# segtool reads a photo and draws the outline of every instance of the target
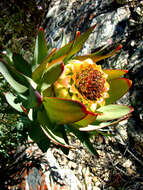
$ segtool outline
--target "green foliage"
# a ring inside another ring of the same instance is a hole
[[[17,146],[23,145],[27,138],[26,128],[25,127],[27,126],[24,126],[25,122],[24,120],[17,115],[15,114],[9,114],[5,116],[6,115],[1,114],[0,123],[0,155],[5,157],[9,158],[9,152],[16,149]]]
[[[7,83],[6,84],[2,77],[0,80],[0,92],[1,90],[0,97],[0,119],[0,152],[1,158],[3,157],[7,157],[9,160],[9,152],[16,149],[21,143],[21,145],[26,141],[27,137],[27,132],[25,126],[27,122],[27,118],[25,117],[19,116],[18,112],[14,111],[9,105],[5,103],[5,98],[3,93],[8,90],[9,90],[9,87]]]
[[[62,47],[58,50],[54,49],[49,53],[43,30],[41,27],[37,35],[33,59],[28,63],[20,54],[13,54],[12,57],[9,51],[7,55],[3,55],[3,59],[0,60],[0,72],[15,91],[14,95],[10,93],[6,93],[5,95],[8,102],[15,110],[20,111],[21,116],[23,117],[27,116],[28,120],[27,124],[29,135],[38,145],[44,153],[49,148],[50,142],[63,146],[62,150],[66,152],[65,148],[69,148],[67,136],[67,130],[75,134],[79,139],[92,153],[98,155],[90,140],[90,135],[88,132],[87,128],[89,128],[91,123],[97,130],[102,124],[106,126],[110,125],[110,121],[115,119],[127,117],[133,110],[127,106],[107,105],[117,100],[128,91],[131,85],[131,81],[125,78],[121,78],[125,71],[115,71],[111,70],[111,72],[106,70],[109,74],[109,81],[110,87],[108,100],[105,106],[98,108],[95,112],[91,112],[86,105],[78,100],[61,98],[57,97],[56,96],[54,84],[59,78],[61,74],[67,72],[64,69],[67,63],[76,53],[80,51],[88,37],[96,26],[93,26],[83,33],[84,34],[77,33],[75,40]],[[105,48],[98,52],[91,55],[88,55],[91,61],[104,59],[113,55],[120,49],[120,45],[117,48],[111,47],[112,52],[105,53]],[[82,55],[79,60],[83,59]],[[83,132],[85,128],[87,132]],[[62,81],[67,80],[63,78]],[[117,88],[121,89],[119,92]],[[23,124],[25,126],[25,120]],[[83,131],[79,130],[83,128]],[[16,125],[14,125],[16,129]]]

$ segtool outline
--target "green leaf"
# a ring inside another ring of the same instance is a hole
[[[21,82],[27,85],[27,81],[25,79],[20,73],[16,72],[16,70],[9,65],[3,62],[0,62],[0,72],[7,81],[12,87],[13,89],[19,93],[23,93],[27,91],[28,88],[24,85],[21,84]]]
[[[88,115],[81,120],[74,123],[73,125],[78,128],[80,127],[84,127],[92,123],[96,120],[97,116],[99,113],[91,113],[93,112],[90,113],[89,111]]]
[[[52,50],[50,54],[46,57],[42,63],[33,71],[32,75],[32,79],[37,83],[39,83],[40,80],[43,75],[43,73],[44,73],[49,62],[49,61],[55,52],[56,50],[56,48]]]
[[[55,96],[54,93],[53,86],[51,86],[45,90],[41,93],[43,97],[54,97]]]
[[[64,62],[65,62],[78,52],[79,52],[85,43],[89,36],[92,32],[94,29],[96,25],[93,25],[93,26],[88,29],[88,30],[83,33],[84,34],[79,35],[79,33],[76,34],[76,37],[74,41],[73,42],[71,49],[68,54],[67,53],[65,60],[64,58]]]
[[[96,110],[99,111],[103,112],[103,115],[98,115],[96,121],[97,123],[101,123],[102,122],[116,119],[121,118],[132,112],[134,110],[130,107],[125,105],[115,105],[111,104],[111,105],[104,106],[99,108],[99,109]]]
[[[47,68],[47,69],[42,78],[41,79],[39,86],[37,87],[40,91],[44,91],[45,90],[53,84],[59,77],[63,71],[64,70],[64,66],[62,62],[58,63],[56,63],[48,67]]]
[[[94,59],[92,60],[95,62],[97,62],[101,60],[106,59],[116,54],[122,47],[122,45],[119,45],[115,47],[115,44],[107,44],[107,45],[95,52],[94,53],[81,56],[76,56],[72,59],[84,60],[88,58]]]
[[[29,109],[29,111],[27,115],[30,121],[34,121],[33,114],[34,110],[33,112],[33,109]]]
[[[42,102],[42,98],[38,91],[34,89],[30,86],[29,89],[28,104],[28,108],[32,108],[35,107],[40,106]]]
[[[79,128],[80,131],[85,131],[89,132],[98,130],[102,128],[107,127],[112,123],[110,122],[104,122],[100,123],[99,121],[99,124],[96,120],[95,124],[86,126],[86,127]],[[96,123],[97,123],[97,124],[96,125]]]
[[[128,79],[124,78],[116,78],[118,79],[109,80],[108,82],[110,86],[108,93],[109,94],[109,98],[105,99],[106,103],[106,105],[109,104],[113,103],[119,99],[128,91],[132,84],[132,81]]]
[[[23,74],[29,77],[33,76],[32,75],[31,65],[25,60],[24,60],[22,56],[18,54],[13,54],[13,57],[14,65],[16,69],[17,70]]]
[[[64,124],[71,123],[78,121],[84,118],[88,113],[85,106],[82,104],[80,102],[67,99],[58,98],[44,97],[43,102],[43,104],[47,113],[47,114],[50,119],[52,123],[60,124]]]
[[[93,30],[94,30],[95,26],[95,25],[93,26],[86,31],[81,35],[80,36],[78,32],[75,39],[75,40],[70,42],[58,50],[52,58],[51,62],[52,61],[60,58],[61,59],[56,61],[60,62],[58,61],[63,61],[64,59],[65,63],[68,59],[79,51],[80,51],[84,44],[87,39]]]
[[[42,110],[38,110],[37,115],[37,119],[40,124],[44,126],[46,126],[51,129],[53,128],[53,126],[50,121],[45,110],[43,108]]]
[[[73,42],[72,40],[71,42],[70,42],[61,48],[56,51],[58,52],[55,52],[55,53],[51,59],[51,62],[55,60],[58,60],[58,63],[59,61],[58,59],[60,58],[60,61],[63,60],[67,54],[70,50],[72,46]]]
[[[113,69],[104,69],[103,72],[104,70],[104,74],[105,72],[108,76],[107,80],[116,79],[121,77],[127,73],[129,71],[125,70]]]
[[[22,107],[21,109],[21,104],[19,103],[15,103],[15,101],[17,98],[17,97],[13,95],[14,94],[7,92],[9,93],[5,93],[5,96],[7,101],[11,107],[12,107],[19,112],[23,112]]]
[[[28,130],[30,138],[35,142],[36,142],[40,149],[44,152],[46,152],[50,145],[50,141],[48,137],[47,139],[47,137],[42,130],[38,122],[34,121],[36,122],[31,122],[31,125],[29,131]]]
[[[78,129],[81,131],[85,131],[89,132],[96,131],[98,130],[99,132],[99,129],[111,126],[117,124],[122,121],[128,119],[130,116],[130,114],[128,114],[123,117],[113,121],[112,119],[112,121],[102,122],[100,123],[98,120],[93,123],[93,125],[89,125],[85,127],[81,128]]]
[[[105,137],[113,137],[116,136],[107,132],[108,133],[106,133],[100,130],[98,130],[97,132],[96,130],[96,135],[98,133]],[[94,132],[89,133],[92,134],[94,134]]]
[[[57,126],[51,123],[47,115],[45,110],[39,110],[37,114],[37,118],[42,127],[42,129],[45,135],[53,141],[51,142],[55,142],[53,143],[67,147],[68,146],[69,148],[69,146],[66,142],[64,136],[65,135],[64,126]]]
[[[58,145],[65,147],[70,148],[70,147],[65,141],[62,130],[64,129],[64,127],[63,125],[63,129],[59,130],[52,130],[48,128],[48,127],[44,125],[43,127],[42,125],[42,129],[46,136],[50,139],[51,139],[52,142]],[[60,127],[62,127],[61,125]]]
[[[44,31],[42,27],[40,27],[40,29],[38,33],[38,35],[36,41],[35,49],[34,53],[34,57],[33,70],[40,64],[41,64],[48,54],[48,49],[46,41],[44,34]]]

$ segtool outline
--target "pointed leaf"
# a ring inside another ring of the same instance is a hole
[[[21,108],[26,115],[28,114],[27,106],[28,104],[28,97],[22,94],[16,94],[15,104],[16,102],[16,104],[20,104]],[[26,94],[27,96],[27,93]]]
[[[42,110],[38,110],[37,115],[37,119],[39,123],[43,126],[46,126],[51,129],[53,128],[53,126],[49,119],[49,117],[48,117],[46,112],[43,108]]]
[[[37,118],[42,127],[42,129],[45,135],[50,139],[56,144],[61,145],[66,147],[70,147],[69,146],[65,141],[64,138],[64,126],[59,126],[58,125],[59,129],[57,128],[56,130],[56,126],[50,122],[50,121],[47,115],[45,110],[39,110],[37,116]]]
[[[122,105],[115,105],[111,104],[111,105],[104,106],[99,108],[99,109],[96,110],[99,111],[103,112],[103,115],[98,115],[96,121],[97,123],[101,123],[102,122],[116,119],[121,118],[131,113],[133,110],[130,106]]]
[[[60,59],[60,62],[62,57],[62,61],[64,59],[67,54],[70,50],[72,46],[73,42],[72,40],[71,42],[70,42],[61,48],[57,50],[57,51],[53,56],[51,59],[51,61],[53,61],[59,59]],[[59,60],[58,61],[59,63]]]
[[[7,101],[11,107],[12,107],[19,112],[23,112],[22,107],[21,109],[21,104],[19,103],[15,103],[15,101],[17,97],[13,95],[14,94],[7,92],[9,93],[5,93],[5,96]]]
[[[38,89],[40,89],[40,91],[44,91],[46,89],[52,85],[50,84],[53,84],[59,77],[63,71],[64,69],[64,65],[61,61],[60,63],[55,63],[55,64],[48,67],[47,68],[46,72],[45,73],[41,79]]]
[[[40,29],[38,33],[38,35],[36,41],[35,49],[34,53],[34,57],[33,70],[40,64],[41,64],[48,54],[48,50],[46,40],[44,35],[44,31],[42,27],[40,27]]]
[[[105,69],[103,70],[105,74],[106,73],[108,76],[108,80],[115,79],[119,78],[126,74],[128,71],[129,70],[125,70],[113,69]]]
[[[39,83],[39,81],[41,78],[46,69],[47,64],[48,66],[49,61],[55,52],[56,50],[56,48],[51,51],[51,52],[44,60],[33,72],[32,74],[32,78],[35,82]]]
[[[31,77],[32,73],[31,66],[26,60],[24,60],[22,56],[18,54],[13,54],[13,57],[14,65],[16,69],[17,70],[23,74],[29,77]]]
[[[49,147],[50,143],[49,137],[48,139],[47,137],[42,130],[39,124],[37,123],[39,122],[31,122],[31,124],[30,128],[28,132],[31,139],[35,142],[36,142],[40,149],[44,152],[46,152]]]
[[[7,81],[12,87],[15,90],[20,93],[22,93],[26,92],[28,88],[25,86],[21,84],[21,82],[25,83],[26,82],[25,79],[23,81],[23,77],[19,74],[21,73],[16,72],[16,70],[15,70],[9,65],[3,62],[0,62],[0,72]],[[16,81],[20,81],[20,83],[18,82]],[[20,80],[15,80],[18,79]]]
[[[130,116],[130,114],[127,114],[127,115],[119,119],[113,121],[103,122],[99,123],[101,122],[98,122],[98,120],[93,124],[95,125],[88,125],[88,126],[83,128],[79,128],[80,131],[86,131],[90,132],[99,130],[99,129],[111,126],[117,124],[122,121],[128,119]]]
[[[115,45],[113,44],[112,43],[111,47],[107,45],[107,46],[104,47],[98,51],[94,53],[86,55],[80,56],[76,56],[72,59],[84,60],[88,58],[94,59],[92,60],[95,62],[97,62],[101,60],[106,59],[116,54],[122,47],[122,45],[120,45],[115,48]]]
[[[84,118],[88,113],[85,106],[82,104],[80,102],[67,99],[58,98],[44,97],[43,102],[45,109],[52,123],[60,124],[64,124],[71,123],[78,121]]]
[[[77,122],[76,121],[73,125],[77,127],[84,127],[92,123],[96,120],[98,113],[95,113],[89,112],[87,116],[81,120]]]
[[[29,111],[27,115],[30,121],[34,121],[33,114],[34,110],[33,112],[33,109],[29,109]]]
[[[51,139],[52,142],[56,144],[64,147],[70,148],[72,147],[68,145],[65,141],[63,136],[62,129],[61,131],[59,130],[52,130],[46,127],[47,126],[42,126],[42,129],[46,136],[50,139]]]
[[[100,123],[96,125],[88,125],[87,127],[79,128],[80,131],[85,131],[89,132],[98,130],[102,128],[107,127],[112,123],[110,122],[104,122]]]
[[[51,86],[42,92],[41,93],[43,97],[54,97],[55,94],[54,93],[53,86]]]
[[[29,89],[28,104],[28,108],[32,108],[35,107],[40,106],[42,102],[42,98],[38,91],[33,89],[30,85]]]
[[[119,99],[128,91],[132,84],[132,81],[128,79],[124,78],[119,78],[117,79],[109,80],[108,82],[110,86],[108,93],[109,93],[109,98],[106,99],[106,105],[109,104],[113,103]]]
[[[70,58],[70,57],[78,52],[83,46],[85,42],[91,33],[94,29],[96,25],[93,26],[86,31],[81,35],[77,35],[75,40],[70,42],[58,50],[52,58],[52,61],[57,59],[61,58],[63,59],[57,60],[59,61],[57,62],[62,61],[65,59],[65,61]]]
[[[79,52],[88,38],[89,36],[92,32],[96,26],[97,25],[94,25],[91,27],[86,31],[82,34],[80,36],[79,32],[78,32],[74,41],[72,45],[71,49],[64,60],[65,62],[74,55]]]

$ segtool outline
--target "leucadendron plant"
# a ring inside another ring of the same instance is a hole
[[[67,44],[63,44],[65,40],[65,35],[62,41],[60,49],[55,48],[51,50],[47,44],[44,36],[44,32],[42,28],[39,30],[36,42],[33,60],[29,63],[19,54],[7,52],[5,53],[0,61],[0,72],[14,90],[14,94],[9,92],[5,93],[6,99],[11,106],[22,114],[26,114],[29,119],[30,126],[29,129],[29,135],[38,145],[44,152],[48,149],[50,142],[60,145],[63,151],[65,152],[72,147],[68,142],[68,133],[72,132],[92,153],[97,154],[96,150],[92,144],[90,138],[97,131],[104,127],[110,126],[128,118],[133,110],[130,106],[125,105],[113,104],[119,99],[128,91],[132,83],[130,80],[122,76],[128,72],[127,70],[102,69],[98,62],[115,54],[121,48],[121,44],[116,46],[111,44],[91,54],[85,55],[76,55],[81,49],[87,39],[96,26],[93,26],[82,34],[78,32],[76,34],[75,39]]]

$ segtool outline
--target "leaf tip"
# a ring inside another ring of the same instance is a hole
[[[80,35],[80,31],[77,31],[76,33],[76,37],[79,37]]]
[[[22,105],[20,105],[23,111],[27,116],[28,114],[27,109]]]
[[[61,65],[61,75],[63,73],[64,69],[64,62],[62,62]]]
[[[40,32],[41,30],[44,34],[44,30],[43,27],[40,26],[39,31]]]
[[[95,24],[90,27],[94,29],[96,28],[98,24],[95,23]]]
[[[126,78],[124,78],[126,81],[129,87],[129,89],[130,89],[132,85],[132,81]]]
[[[131,114],[134,110],[135,109],[131,106],[128,106],[130,110],[130,112]]]
[[[115,52],[117,52],[123,47],[121,43],[115,50]]]
[[[41,105],[43,101],[43,97],[40,95],[38,91],[35,91],[35,95],[37,96],[38,107],[39,106]]]
[[[125,72],[123,73],[126,74],[128,73],[128,70],[121,70]]]

